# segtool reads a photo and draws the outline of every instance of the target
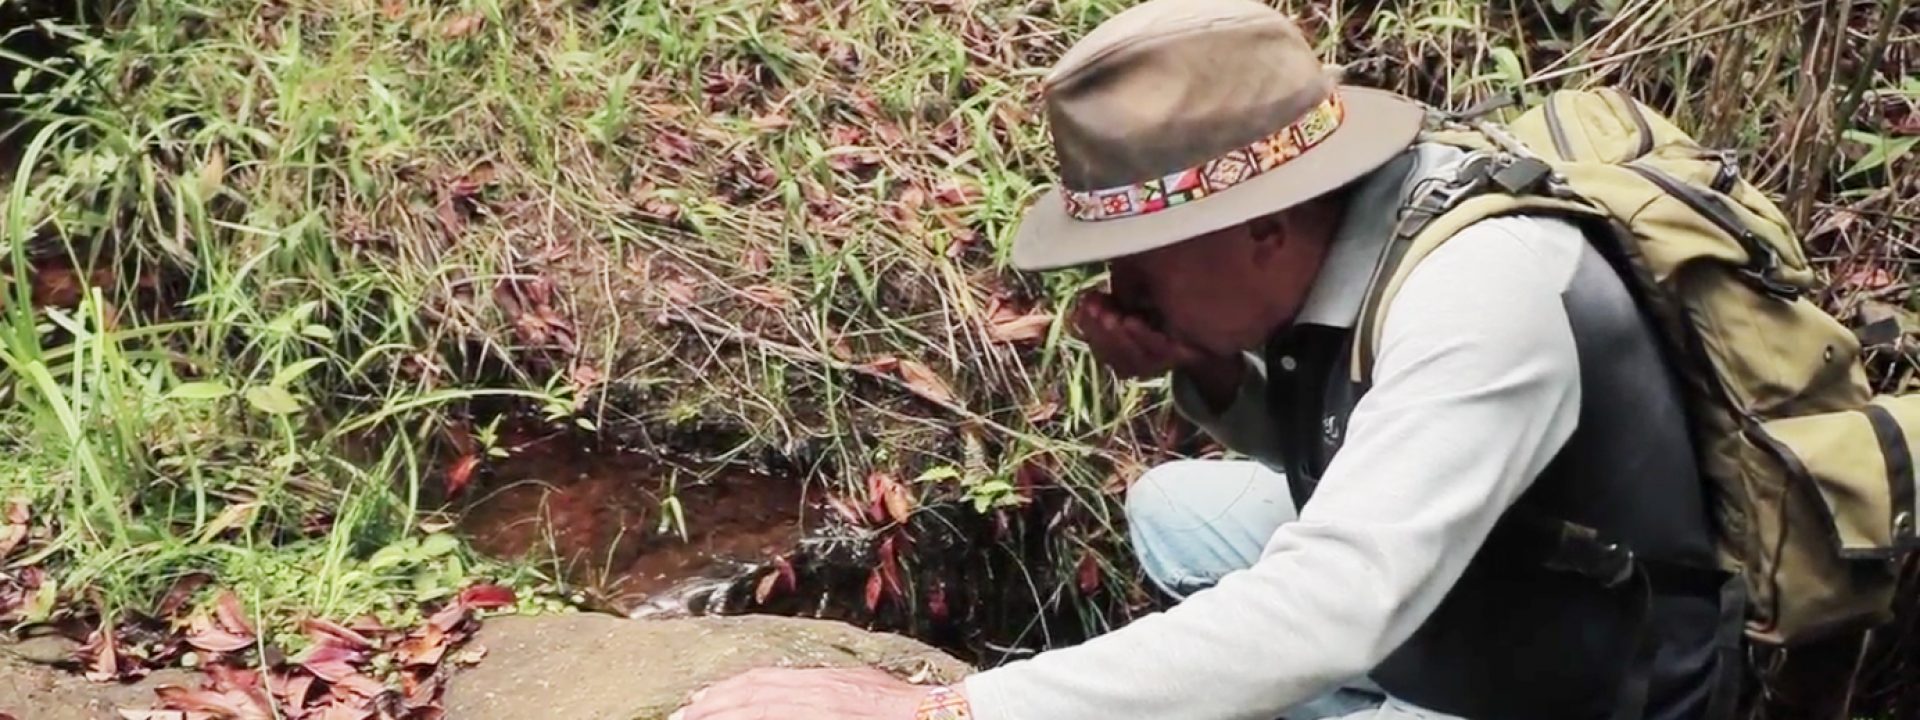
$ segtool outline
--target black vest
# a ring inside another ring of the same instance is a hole
[[[1528,559],[1530,536],[1505,530],[1516,523],[1511,510],[1431,617],[1371,674],[1373,680],[1398,699],[1472,720],[1608,720],[1635,656],[1633,586],[1608,588],[1591,578],[1543,567]],[[1518,503],[1588,527],[1655,562],[1711,569],[1715,561],[1705,485],[1696,469],[1681,392],[1658,342],[1617,274],[1591,246],[1563,298],[1578,350],[1583,397],[1576,431]],[[1303,505],[1341,443],[1349,414],[1366,389],[1349,382],[1350,331],[1303,325],[1276,337],[1267,350],[1271,401],[1287,445],[1283,453],[1296,504]],[[1695,584],[1678,587],[1653,586],[1651,602],[1638,606],[1658,653],[1653,655],[1644,717],[1659,720],[1695,720],[1703,717],[1711,688],[1724,680],[1714,672],[1728,656],[1727,622],[1721,622],[1720,588]]]

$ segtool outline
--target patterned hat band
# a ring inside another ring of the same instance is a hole
[[[1193,201],[1248,181],[1285,163],[1317,145],[1338,130],[1345,118],[1345,106],[1336,91],[1299,119],[1277,132],[1197,166],[1138,183],[1089,191],[1065,190],[1062,195],[1069,215],[1081,221],[1099,221],[1146,215]]]

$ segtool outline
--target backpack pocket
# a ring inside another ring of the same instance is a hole
[[[1860,409],[1779,419],[1762,423],[1759,430],[1776,445],[1788,470],[1787,477],[1801,479],[1819,500],[1822,520],[1829,532],[1832,550],[1845,559],[1882,560],[1916,547],[1916,490],[1915,459],[1920,450],[1920,396],[1879,396]]]

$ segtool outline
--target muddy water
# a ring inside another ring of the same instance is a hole
[[[523,557],[546,563],[606,610],[628,615],[672,615],[705,610],[706,593],[732,591],[768,559],[794,550],[802,536],[806,500],[799,482],[735,471],[697,471],[664,463],[638,453],[593,449],[558,440],[527,442],[508,459],[495,458],[458,504],[460,530],[479,551],[501,558]],[[686,535],[670,510],[677,501]]]

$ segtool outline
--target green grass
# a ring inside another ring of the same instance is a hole
[[[869,471],[919,478],[916,502],[1007,512],[1007,534],[967,513],[930,513],[986,549],[962,558],[910,553],[909,601],[888,607],[890,624],[1023,651],[1096,633],[1129,616],[1141,599],[1118,525],[1116,489],[1142,468],[1184,450],[1159,383],[1115,383],[1057,323],[1034,344],[996,343],[990,332],[995,304],[1053,313],[1096,277],[1014,275],[1003,264],[1014,222],[1050,179],[1035,86],[1054,56],[1124,4],[1110,0],[931,2],[622,1],[290,2],[124,0],[97,6],[98,23],[47,24],[72,50],[30,66],[5,143],[20,155],[5,214],[13,279],[62,264],[113,270],[93,300],[64,313],[32,310],[32,283],[12,282],[1,333],[5,493],[25,495],[57,524],[43,551],[74,599],[93,591],[109,608],[147,604],[187,569],[304,577],[273,611],[347,613],[419,596],[412,572],[368,573],[368,558],[434,524],[448,429],[508,406],[704,463],[761,464],[859,500]],[[1911,44],[1876,41],[1875,2],[1781,12],[1774,1],[1597,3],[1419,0],[1372,11],[1368,2],[1285,3],[1354,78],[1458,109],[1495,92],[1617,82],[1743,158],[1809,229],[1851,207],[1855,223],[1812,239],[1832,267],[1911,233],[1920,210],[1912,156],[1897,157],[1889,112],[1916,98]],[[924,617],[928,582],[968,578],[947,626]],[[923,363],[953,394],[917,386],[886,359]],[[1020,505],[1019,469],[1032,462],[1053,480]],[[1080,589],[1078,567],[1091,554],[1102,569],[1094,593]],[[1854,61],[1877,46],[1894,49],[1857,77]],[[1802,34],[1824,11],[1828,30]]]

